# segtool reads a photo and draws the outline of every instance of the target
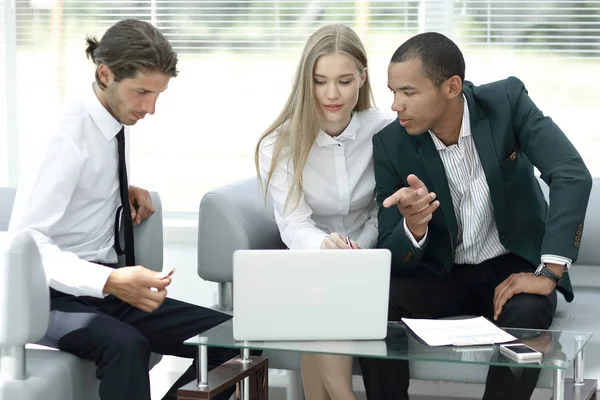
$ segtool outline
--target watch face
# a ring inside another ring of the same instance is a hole
[[[535,274],[538,275],[540,274],[542,269],[544,266],[544,264],[540,264],[535,271]]]

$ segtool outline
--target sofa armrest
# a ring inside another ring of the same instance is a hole
[[[50,312],[50,302],[49,289],[40,254],[36,242],[28,230],[15,234],[4,232],[0,233],[0,342],[2,375],[10,379],[23,379],[25,375],[25,344],[29,342],[35,342],[43,337],[48,327]]]
[[[151,199],[155,209],[155,213],[138,225],[134,227],[134,238],[136,263],[154,271],[161,272],[163,268],[163,228],[162,205],[160,197],[157,192],[150,192]],[[119,264],[123,266],[126,258],[122,255],[119,259]],[[123,243],[123,229],[119,229],[121,243]]]
[[[266,203],[259,187],[258,178],[250,178],[216,189],[205,194],[200,202],[198,228],[198,275],[205,280],[224,283],[232,281],[232,272],[233,252],[239,249],[280,249],[285,247],[281,240],[277,226],[274,219],[272,203],[269,199]]]
[[[0,245],[2,249],[2,257],[0,261],[0,346],[7,345],[23,345],[29,342],[35,342],[43,337],[47,329],[49,321],[49,290],[40,254],[36,243],[28,230],[15,234],[4,232],[0,233]]]

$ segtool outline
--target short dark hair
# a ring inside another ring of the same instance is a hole
[[[107,30],[100,41],[91,35],[86,38],[87,43],[86,54],[97,66],[101,64],[106,64],[114,75],[114,79],[117,83],[123,79],[134,77],[138,72],[158,72],[171,77],[176,77],[178,73],[177,68],[178,58],[176,53],[166,38],[158,29],[148,22],[132,19],[127,19],[118,22]],[[101,88],[106,89],[100,80],[96,69],[96,81]]]
[[[412,37],[401,45],[392,56],[391,63],[398,63],[407,61],[413,59],[417,59],[421,60],[423,67],[423,71],[428,78],[432,81],[434,87],[439,88],[444,81],[455,75],[459,76],[464,83],[465,71],[465,61],[462,53],[456,44],[449,38],[439,33],[433,32],[427,32]]]

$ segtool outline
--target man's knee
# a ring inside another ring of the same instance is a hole
[[[148,341],[138,330],[128,325],[127,327],[116,332],[107,340],[105,351],[105,354],[110,357],[129,358],[137,360],[142,360],[146,365],[148,364],[151,351],[150,345]]]
[[[519,294],[514,296],[506,303],[498,321],[499,326],[518,328],[541,329],[546,329],[550,327],[556,307],[556,291],[553,291],[550,295],[546,296],[531,294]]]

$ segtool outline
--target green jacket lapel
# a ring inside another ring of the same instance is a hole
[[[493,139],[489,121],[486,117],[484,111],[480,108],[476,102],[473,94],[471,85],[467,83],[463,88],[463,92],[467,100],[470,117],[471,131],[488,184],[498,230],[502,233],[504,222],[504,213],[505,209],[504,198],[505,194],[504,187],[504,183]]]

